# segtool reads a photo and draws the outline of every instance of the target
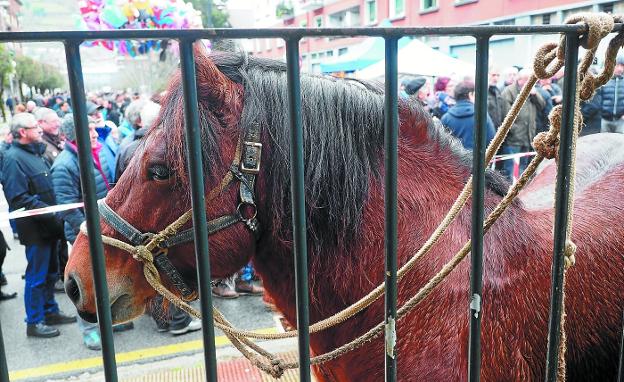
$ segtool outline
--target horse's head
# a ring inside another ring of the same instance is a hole
[[[104,206],[100,206],[102,234],[136,248],[150,243],[151,233],[157,235],[191,208],[189,179],[186,158],[184,111],[181,81],[179,73],[173,80],[163,101],[159,118],[139,145],[118,183],[107,195]],[[244,203],[241,209],[240,180],[229,171],[233,160],[240,155],[236,149],[240,142],[241,132],[239,125],[243,101],[243,89],[241,84],[229,78],[207,57],[197,53],[196,58],[197,83],[201,124],[206,195],[212,195],[207,202],[206,209],[208,220],[223,217],[231,217],[227,225],[210,236],[211,269],[213,277],[224,277],[233,274],[248,261],[254,248],[254,232],[240,219],[255,213],[250,206]],[[144,278],[143,263],[133,257],[140,257],[138,252],[130,253],[113,245],[104,244],[106,275],[109,288],[113,322],[129,320],[143,313],[145,306],[157,293]],[[167,232],[151,250],[153,256],[167,252],[161,260],[169,259],[170,263],[157,264],[162,282],[168,289],[182,297],[186,292],[197,290],[194,247],[191,232],[183,233],[193,227],[190,219],[174,232]],[[74,245],[66,271],[66,290],[83,318],[93,322],[95,318],[95,297],[87,234],[80,233]],[[231,177],[233,181],[223,188],[225,177]],[[127,232],[139,232],[143,235],[133,235]]]

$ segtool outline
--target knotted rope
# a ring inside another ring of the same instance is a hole
[[[579,105],[580,100],[589,100],[597,88],[605,84],[612,76],[617,52],[624,43],[624,31],[620,32],[610,43],[605,56],[605,67],[602,73],[595,77],[588,71],[596,52],[599,43],[613,28],[615,22],[622,23],[622,17],[605,14],[586,14],[574,15],[566,20],[567,24],[585,23],[589,31],[582,36],[581,45],[588,50],[579,67],[576,94],[572,156],[571,182],[566,235],[565,259],[566,269],[573,265],[576,247],[570,238],[571,232],[574,188],[576,139],[582,123]],[[538,79],[550,78],[563,67],[565,54],[563,36],[559,44],[552,43],[546,44],[539,49],[534,60],[534,73],[525,84],[486,151],[486,163],[491,160],[500,147]],[[277,339],[297,337],[297,331],[273,334],[260,334],[234,328],[217,309],[213,307],[215,326],[223,331],[237,349],[257,367],[276,378],[281,376],[285,370],[299,367],[298,362],[286,362],[256,345],[249,339]],[[163,286],[153,261],[152,251],[164,240],[178,231],[191,217],[190,210],[172,224],[155,236],[144,246],[135,247],[115,239],[103,236],[104,243],[131,253],[134,258],[144,263],[144,273],[147,281],[155,290],[170,302],[195,317],[200,318],[202,314]],[[551,126],[548,132],[539,134],[534,142],[537,153],[520,178],[511,188],[484,222],[484,234],[492,226],[528,182],[544,158],[557,158],[562,109],[557,105],[549,116]],[[462,209],[472,192],[472,177],[470,177],[463,189],[442,221],[426,242],[408,262],[398,270],[397,276],[399,280],[434,246]],[[471,241],[467,241],[458,253],[411,298],[398,311],[397,320],[402,318],[433,291],[470,252]],[[368,307],[384,293],[385,285],[381,284],[367,295],[342,311],[309,327],[310,335],[341,323]],[[339,357],[378,337],[384,330],[384,321],[359,337],[327,353],[311,358],[311,365],[323,363]],[[559,381],[565,381],[565,352],[564,309],[562,313],[559,372]],[[221,185],[210,192],[206,201],[213,200],[225,187],[226,175]],[[228,183],[232,180],[230,172]]]

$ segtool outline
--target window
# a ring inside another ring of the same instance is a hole
[[[506,20],[503,20],[494,22],[493,24],[496,25],[515,25],[516,20],[514,19],[510,19]]]
[[[390,17],[393,18],[400,17],[405,15],[405,0],[390,0]]]
[[[334,52],[332,50],[328,50],[326,53],[326,57],[333,57]]]
[[[347,53],[348,52],[348,48],[346,47],[344,48],[339,48],[338,51],[338,56],[341,56]]]
[[[600,11],[602,12],[609,13],[613,13],[614,4],[612,3],[606,3],[600,5]]]
[[[423,11],[427,11],[437,9],[438,5],[437,0],[421,0],[421,12]]]
[[[377,1],[375,0],[366,0],[365,3],[365,10],[366,24],[373,24],[377,22]]]
[[[549,25],[551,22],[551,15],[549,14],[546,14],[542,15],[542,24],[545,25]]]
[[[328,27],[337,28],[352,27],[356,27],[361,25],[360,12],[360,7],[356,6],[349,9],[330,14],[327,20]]]

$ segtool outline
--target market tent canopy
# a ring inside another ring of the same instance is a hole
[[[325,73],[344,72],[351,72],[363,69],[384,59],[385,53],[385,40],[381,37],[366,38],[361,43],[350,48],[346,54],[320,64],[321,72]],[[403,37],[398,42],[398,49],[408,44],[411,40],[409,37]],[[391,26],[390,22],[383,22],[378,26],[382,27]]]
[[[474,75],[475,68],[473,64],[451,57],[428,46],[419,40],[414,39],[398,51],[398,73],[411,75],[434,76],[469,75]],[[383,77],[385,73],[385,60],[382,60],[361,70],[357,74],[357,78],[368,79],[372,79]]]

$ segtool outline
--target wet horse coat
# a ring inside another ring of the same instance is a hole
[[[376,86],[349,81],[303,75],[302,80],[302,119],[304,124],[306,200],[308,226],[310,322],[326,318],[353,303],[383,281],[384,216],[383,167],[383,96]],[[197,73],[207,190],[218,184],[231,162],[239,136],[254,122],[262,127],[263,159],[256,186],[258,216],[263,232],[258,242],[242,223],[210,236],[212,277],[229,276],[251,258],[269,293],[291,324],[296,323],[290,211],[287,100],[285,67],[279,63],[233,55],[198,56]],[[485,235],[482,342],[482,379],[488,381],[542,380],[544,375],[551,271],[553,214],[550,202],[535,195],[552,193],[553,173],[548,167]],[[614,155],[624,142],[620,135],[591,137],[595,147],[585,153],[585,138],[580,141],[579,187],[576,196],[573,238],[578,247],[576,264],[569,272],[566,292],[568,348],[567,359],[569,380],[610,380],[615,376],[624,291],[621,280],[624,275],[624,215],[623,202],[624,162]],[[399,103],[400,125],[398,191],[398,261],[401,266],[418,250],[448,210],[470,174],[469,154],[415,105]],[[172,82],[159,119],[107,200],[108,205],[141,231],[158,232],[190,207],[184,156],[182,92],[178,76]],[[403,381],[445,381],[466,380],[468,331],[469,263],[465,261],[417,308],[398,323],[398,378]],[[124,252],[107,247],[106,261],[114,321],[125,321],[141,313],[155,293],[142,277],[141,265]],[[399,283],[399,306],[411,296],[455,254],[470,237],[470,208],[468,204],[435,247]],[[315,369],[319,381],[378,381],[383,379],[384,342],[380,339]],[[321,354],[349,341],[383,320],[383,299],[341,325],[310,337],[313,354]],[[85,318],[96,311],[85,236],[78,239],[66,273],[79,292],[74,302]],[[192,246],[186,245],[170,250],[170,259],[190,283],[196,282]],[[238,203],[237,187],[232,187],[206,209],[209,219],[230,212]],[[486,213],[492,210],[508,186],[496,173],[487,173]],[[166,180],[153,178],[157,166],[165,166],[172,176]],[[122,238],[109,227],[103,225],[103,234]]]

